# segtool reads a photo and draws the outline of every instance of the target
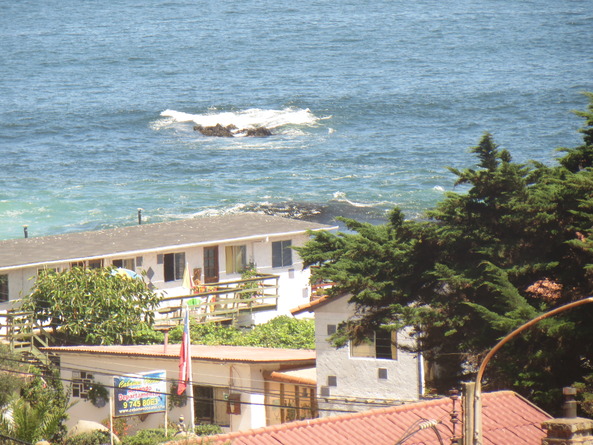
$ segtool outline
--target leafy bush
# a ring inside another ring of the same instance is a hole
[[[179,437],[176,435],[177,431],[173,428],[169,428],[167,436],[165,435],[165,431],[162,427],[157,429],[147,429],[138,431],[137,433],[131,436],[126,436],[122,438],[122,445],[157,445],[169,441],[174,440]],[[195,425],[195,433],[199,436],[204,436],[218,434],[222,432],[220,426],[216,425],[204,424],[204,425]],[[66,444],[69,445],[88,445],[86,444]]]
[[[279,316],[262,325],[258,325],[248,330],[243,330],[236,327],[212,323],[196,324],[191,324],[191,336],[192,342],[198,344],[215,345],[250,346],[295,349],[315,349],[315,338],[314,321],[297,319],[287,316]],[[170,332],[170,341],[180,343],[182,335],[182,327],[178,326]]]
[[[66,438],[63,445],[97,445],[110,444],[110,433],[107,431],[95,430],[95,431],[79,434]]]
[[[222,431],[221,427],[217,425],[207,424],[203,424],[199,425],[195,425],[195,433],[200,436],[205,436],[218,434],[222,433]]]
[[[156,445],[173,439],[175,431],[169,430],[167,436],[164,429],[147,429],[145,430],[139,430],[136,434],[129,436],[124,436],[122,439],[122,445]]]

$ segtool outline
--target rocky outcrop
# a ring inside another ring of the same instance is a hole
[[[220,124],[213,126],[205,127],[198,125],[194,126],[194,131],[198,131],[202,134],[206,136],[223,137],[234,137],[232,130],[236,129],[236,127],[232,125],[225,127]]]
[[[245,134],[245,135],[251,137],[266,137],[272,135],[272,133],[268,128],[262,127],[258,127],[254,128],[248,128]]]
[[[218,124],[217,125],[204,127],[205,126],[198,125],[194,126],[194,131],[198,131],[205,136],[216,137],[234,137],[238,135],[250,137],[266,137],[272,135],[272,133],[268,128],[262,127],[258,127],[238,130],[236,126],[232,124],[225,126]]]

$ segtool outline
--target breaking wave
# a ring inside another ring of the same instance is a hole
[[[156,125],[158,127],[178,123],[192,123],[206,127],[213,126],[219,124],[223,126],[233,125],[239,128],[248,128],[265,127],[271,129],[278,129],[282,127],[293,126],[316,126],[321,119],[328,119],[328,117],[322,118],[315,116],[309,109],[287,108],[280,110],[252,108],[247,110],[230,112],[228,111],[213,111],[202,114],[192,114],[168,109],[160,113],[160,116],[167,119]]]

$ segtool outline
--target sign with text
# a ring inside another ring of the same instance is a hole
[[[136,415],[166,411],[166,371],[154,371],[152,372],[135,375],[118,377],[114,377],[114,398],[115,404],[114,411],[114,416],[125,416]]]

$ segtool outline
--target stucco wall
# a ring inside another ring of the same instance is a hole
[[[256,365],[202,362],[194,360],[192,364],[193,385],[211,386],[225,388],[225,393],[241,393],[241,415],[230,415],[230,427],[223,430],[235,431],[266,426],[264,399],[264,382],[263,373],[266,367]],[[93,373],[94,380],[109,388],[113,386],[113,375],[125,375],[160,370],[166,371],[168,393],[172,382],[176,382],[178,377],[178,359],[150,358],[67,353],[60,356],[61,375],[65,382],[72,381],[72,371],[82,370]],[[101,408],[94,407],[90,401],[77,398],[70,398],[75,403],[70,409],[67,427],[71,428],[79,420],[88,420],[103,422],[109,418],[109,404]],[[139,429],[163,427],[165,423],[165,413],[151,413],[142,422],[139,416],[131,416],[126,418],[132,426],[132,430]],[[187,425],[190,418],[190,402],[183,408],[174,407],[167,412],[168,424],[177,423],[180,415],[184,416]]]
[[[351,357],[349,344],[339,350],[328,342],[327,325],[338,325],[354,312],[344,297],[322,306],[315,311],[318,389],[318,394],[321,398],[320,402],[321,416],[330,414],[325,410],[340,405],[344,399],[360,399],[355,403],[347,403],[348,409],[357,411],[371,407],[381,406],[382,403],[393,404],[397,401],[418,400],[420,393],[421,378],[418,355],[398,350],[397,360]],[[401,330],[398,334],[398,343],[403,344],[412,340]],[[328,376],[335,376],[337,386],[329,386]],[[388,378],[379,378],[379,368],[384,368]],[[329,397],[324,397],[323,392],[329,392]]]

